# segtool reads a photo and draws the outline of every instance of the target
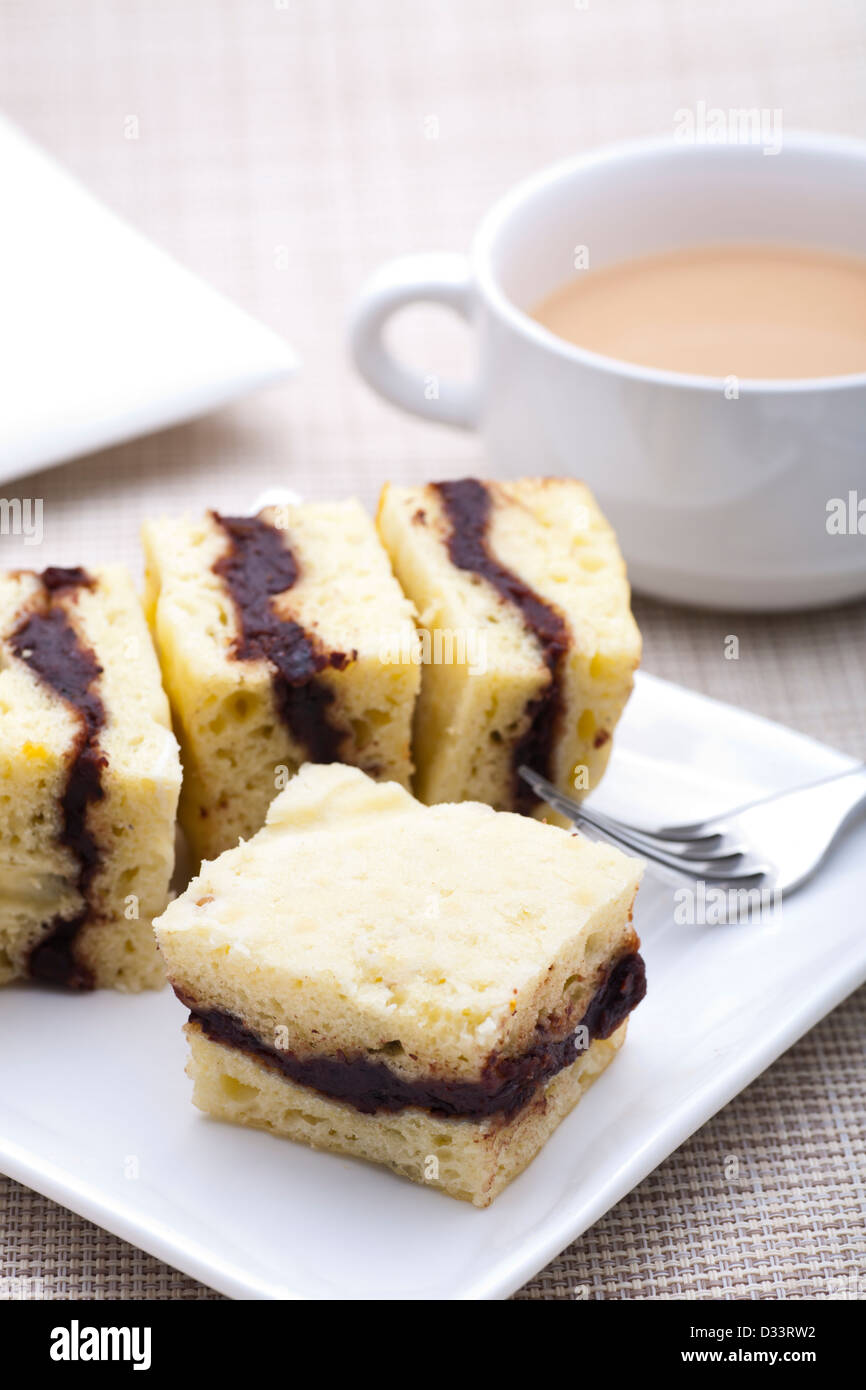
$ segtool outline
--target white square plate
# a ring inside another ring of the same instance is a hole
[[[181,1026],[186,1014],[170,992],[131,998],[106,993],[76,999],[25,987],[4,990],[0,1004],[0,1054],[5,1062],[0,1115],[0,1164],[9,1174],[230,1296],[246,1298],[490,1299],[509,1295],[573,1240],[866,977],[866,932],[863,924],[866,824],[862,818],[839,843],[822,871],[768,922],[738,926],[678,926],[674,920],[673,888],[648,876],[638,896],[637,922],[647,964],[648,996],[634,1016],[624,1050],[525,1172],[486,1210],[478,1210],[356,1160],[314,1152],[281,1139],[208,1120],[190,1105]],[[669,820],[686,819],[848,768],[853,760],[774,724],[643,675],[622,724],[599,804]]]
[[[0,369],[3,405],[0,433],[0,481],[202,414],[249,390],[280,380],[297,369],[296,354],[282,339],[210,288],[110,212],[6,120],[0,117],[0,176],[3,182],[3,212],[0,218]]]

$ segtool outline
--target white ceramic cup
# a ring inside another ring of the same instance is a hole
[[[848,138],[787,133],[777,154],[754,144],[688,144],[661,138],[615,146],[560,164],[524,182],[492,208],[480,225],[469,257],[441,254],[404,257],[385,266],[365,285],[350,327],[353,356],[364,378],[393,404],[428,419],[479,431],[496,477],[563,473],[587,480],[616,528],[636,587],[657,597],[713,607],[783,609],[839,602],[866,593],[866,535],[857,532],[858,504],[866,495],[866,374],[792,381],[719,379],[635,366],[571,345],[532,320],[527,310],[575,274],[575,252],[586,247],[591,269],[649,253],[731,241],[799,244],[866,256],[866,144]],[[383,342],[384,325],[399,308],[422,300],[450,306],[471,323],[478,338],[479,376],[475,382],[439,381],[398,363]],[[841,528],[836,502],[845,504],[847,524]]]

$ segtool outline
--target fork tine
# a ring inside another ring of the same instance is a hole
[[[580,803],[564,794],[545,778],[525,765],[521,765],[518,772],[539,798],[561,813],[575,825],[585,821],[590,824],[604,836],[622,847],[640,852],[632,842],[628,827],[617,824],[604,827],[596,824],[586,815]]]
[[[726,837],[720,834],[693,841],[680,840],[672,841],[642,828],[628,825],[626,828],[630,837],[641,844],[649,854],[659,851],[687,861],[700,859],[720,863],[725,860],[737,859],[747,852],[747,846],[730,836]],[[594,808],[588,810],[580,803],[579,814],[602,828],[618,829],[620,823]]]
[[[570,798],[544,777],[537,773],[526,765],[521,765],[518,769],[519,776],[526,782],[537,796],[569,819],[574,820],[584,816],[581,805],[576,799]]]
[[[627,833],[629,837],[640,841],[648,854],[654,853],[656,849],[685,859],[700,858],[710,860],[721,860],[745,853],[747,847],[726,832],[716,831],[698,836],[686,838],[684,833],[674,838],[668,838],[667,832],[656,832],[624,824],[595,809],[587,810],[583,802],[567,796],[545,778],[524,765],[519,770],[520,774],[540,797],[570,818],[578,816],[591,821],[598,828],[615,835]]]
[[[630,847],[654,856],[658,853],[685,858],[687,851],[678,851],[673,847],[660,841],[652,834],[615,820],[593,809],[588,809],[583,802],[566,795],[547,779],[524,764],[520,766],[519,774],[538,796],[572,821],[583,820],[618,841],[624,842]],[[702,846],[690,846],[697,857]],[[706,859],[717,857],[708,853]],[[740,852],[738,848],[729,854]]]
[[[640,854],[641,852],[630,839],[626,830],[620,831],[619,827],[606,829],[596,825],[587,818],[578,804],[562,793],[544,778],[527,768],[521,767],[518,771],[541,799],[565,816],[574,826],[583,830],[589,825],[597,835],[621,849]],[[669,865],[672,871],[671,876],[677,883],[687,876],[680,865]]]
[[[574,816],[575,820],[587,824],[638,854],[644,855],[655,862],[676,869],[691,879],[699,878],[715,882],[733,882],[770,873],[773,867],[745,852],[739,852],[719,858],[701,858],[697,846],[691,855],[687,856],[673,848],[649,842],[630,827],[615,825],[606,818],[602,821],[598,821],[594,812],[580,808]]]

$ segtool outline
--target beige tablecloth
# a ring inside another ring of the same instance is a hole
[[[676,109],[696,105],[781,108],[784,123],[866,134],[866,10],[845,0],[738,0],[700,7],[681,0],[355,0],[40,0],[4,6],[0,18],[0,87],[4,109],[143,231],[294,342],[306,363],[302,379],[200,422],[37,476],[26,491],[45,500],[45,563],[122,559],[137,567],[137,527],[142,514],[194,505],[244,506],[261,489],[282,483],[319,496],[358,493],[370,504],[382,480],[452,475],[481,464],[475,439],[410,421],[373,399],[345,362],[343,315],[364,276],[385,258],[403,251],[464,248],[480,212],[509,184],[538,166],[606,139],[671,130]],[[825,1298],[866,1294],[866,1126],[864,1122],[866,992],[860,991],[792,1050],[524,1290],[522,1298]],[[638,600],[646,669],[780,720],[861,757],[866,756],[866,607],[771,619],[696,614]],[[211,1291],[14,1183],[0,1180],[0,1296],[207,1298]],[[417,312],[398,328],[402,347],[435,371],[471,360],[462,331],[438,314]],[[740,661],[723,660],[723,637],[740,635]],[[9,538],[0,540],[4,565],[22,559]],[[730,1155],[740,1159],[737,1183],[725,1179]]]

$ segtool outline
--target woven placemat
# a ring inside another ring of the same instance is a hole
[[[679,0],[534,0],[437,0],[304,1],[190,0],[30,0],[3,9],[0,75],[5,110],[137,226],[296,344],[305,362],[301,381],[199,422],[29,479],[23,495],[44,498],[46,564],[123,560],[140,573],[138,526],[144,515],[187,507],[243,508],[262,489],[282,484],[319,497],[357,493],[370,506],[384,478],[409,481],[485,469],[474,438],[408,420],[376,400],[352,373],[343,349],[345,313],[363,278],[381,261],[403,251],[466,248],[479,214],[512,183],[541,165],[617,137],[672,130],[678,108],[763,106],[781,110],[784,126],[866,132],[866,16],[847,0],[730,0],[722,14]],[[523,1298],[824,1297],[865,1290],[863,991],[812,1032],[525,1289]],[[850,753],[866,758],[866,607],[808,616],[699,615],[638,599],[647,670],[790,724]],[[0,1181],[0,1296],[209,1299],[212,1292],[14,1182]],[[435,371],[471,366],[464,332],[435,315],[412,316],[394,329],[401,347]],[[36,553],[2,537],[2,565],[37,564]],[[739,660],[725,659],[724,640],[739,636]]]

